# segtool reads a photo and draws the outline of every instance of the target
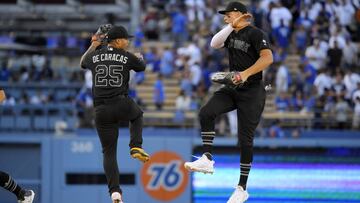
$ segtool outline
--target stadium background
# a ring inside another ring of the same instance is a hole
[[[0,0],[0,86],[4,88],[8,98],[0,107],[0,170],[7,171],[23,186],[35,190],[37,203],[109,202],[102,167],[101,149],[93,125],[91,87],[90,74],[79,68],[79,58],[89,44],[89,39],[100,24],[109,23],[126,26],[135,36],[130,49],[143,52],[147,63],[146,73],[133,75],[130,94],[144,109],[144,146],[154,158],[150,163],[143,165],[131,159],[128,154],[128,131],[125,123],[121,123],[118,157],[124,191],[125,202],[169,202],[178,203],[226,202],[237,182],[239,159],[236,146],[236,113],[232,112],[218,118],[216,126],[218,135],[215,141],[216,174],[212,175],[190,174],[183,169],[182,163],[201,153],[197,111],[217,87],[208,80],[212,72],[227,70],[227,52],[208,48],[212,35],[222,27],[222,17],[215,12],[229,1],[211,0],[162,1],[157,0]],[[254,24],[267,32],[272,42],[275,63],[264,72],[264,81],[273,87],[268,92],[266,106],[255,140],[255,159],[249,182],[250,202],[331,202],[335,203],[360,202],[360,118],[360,66],[359,62],[360,4],[358,0],[329,0],[325,1],[275,0],[253,1],[243,0],[254,16]],[[0,190],[0,203],[16,202],[15,197],[4,190]]]

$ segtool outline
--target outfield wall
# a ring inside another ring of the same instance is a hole
[[[8,172],[21,184],[28,188],[34,189],[37,194],[34,203],[76,203],[80,202],[95,203],[109,203],[109,197],[107,193],[106,181],[103,174],[101,149],[99,141],[94,131],[84,131],[77,134],[58,137],[50,134],[33,135],[27,134],[0,134],[0,170]],[[192,201],[192,176],[182,168],[184,161],[190,160],[194,149],[202,143],[194,130],[168,130],[144,129],[144,147],[151,156],[151,161],[145,165],[129,157],[129,139],[127,130],[121,130],[118,145],[118,163],[121,175],[120,179],[124,193],[124,201],[131,203],[153,203],[158,202],[187,203]],[[308,136],[298,139],[278,139],[260,138],[255,140],[255,146],[272,148],[283,147],[306,147],[310,148],[325,147],[334,147],[355,148],[360,146],[358,132],[343,133],[325,138]],[[217,146],[228,148],[236,144],[236,138],[215,138]],[[12,203],[16,200],[12,194],[0,189],[0,203]],[[340,140],[338,136],[343,136]]]

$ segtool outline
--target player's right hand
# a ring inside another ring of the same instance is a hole
[[[241,29],[249,25],[250,25],[250,21],[249,21],[252,17],[253,16],[249,13],[244,13],[246,14],[243,14],[237,18],[232,21],[231,26],[235,29]]]

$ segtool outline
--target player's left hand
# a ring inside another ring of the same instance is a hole
[[[135,56],[141,60],[144,60],[143,55],[141,53],[137,52],[133,54],[135,55]]]
[[[223,84],[231,86],[241,86],[244,82],[244,81],[241,77],[241,72],[233,71],[231,72],[217,72],[215,73],[211,76],[211,80],[216,83]]]
[[[239,85],[247,81],[247,80],[249,76],[243,71],[241,72],[234,72],[232,79],[233,84],[235,85]]]

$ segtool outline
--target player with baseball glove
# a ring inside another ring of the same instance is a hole
[[[230,2],[224,10],[218,12],[224,15],[224,21],[227,25],[212,38],[211,43],[211,47],[218,49],[223,47],[227,48],[229,55],[229,64],[230,72],[219,72],[212,75],[211,80],[214,82],[224,84],[224,87],[220,88],[201,109],[199,114],[201,129],[201,135],[203,142],[203,150],[204,154],[198,160],[191,162],[186,162],[185,166],[188,170],[197,172],[210,173],[214,172],[214,163],[212,155],[212,151],[213,141],[215,137],[215,121],[216,117],[222,114],[236,109],[238,117],[238,143],[240,146],[241,161],[240,159],[240,176],[238,184],[234,192],[226,203],[242,203],[247,200],[249,195],[246,190],[247,181],[250,171],[253,158],[253,143],[255,130],[260,120],[265,104],[265,92],[264,85],[262,81],[262,71],[270,65],[273,61],[272,52],[266,34],[261,30],[251,25],[249,21],[252,15],[248,13],[246,6],[239,2]]]

